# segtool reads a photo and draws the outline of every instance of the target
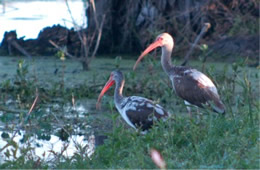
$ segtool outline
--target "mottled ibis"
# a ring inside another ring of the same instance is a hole
[[[129,125],[135,129],[139,129],[144,132],[150,128],[154,123],[156,121],[162,118],[162,120],[166,120],[166,119],[169,115],[167,111],[161,106],[150,100],[143,97],[137,96],[124,97],[122,93],[125,81],[124,80],[123,73],[117,70],[111,73],[109,79],[102,90],[98,98],[98,100],[96,106],[98,108],[100,107],[100,103],[101,99],[105,93],[111,86],[115,84],[114,98],[114,102],[116,107],[118,111],[126,122]]]
[[[189,113],[191,116],[191,110],[189,105],[194,105],[199,107],[203,107],[207,105],[213,109],[214,111],[222,114],[225,113],[225,107],[219,96],[217,89],[212,80],[198,70],[183,66],[174,66],[171,61],[171,56],[174,45],[173,39],[171,35],[167,33],[163,33],[156,37],[155,41],[146,48],[144,52],[140,55],[133,68],[134,70],[143,57],[151,51],[160,46],[162,50],[161,60],[161,64],[165,72],[168,76],[171,81],[173,88],[177,95],[183,99],[187,107]]]

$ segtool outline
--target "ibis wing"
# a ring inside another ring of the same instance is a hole
[[[153,122],[163,117],[167,117],[168,115],[167,111],[160,106],[161,105],[156,104],[152,101],[145,98],[133,96],[128,98],[129,101],[127,105],[125,106],[129,109],[125,110],[127,116],[132,123],[137,127],[141,127],[143,129],[141,130],[146,130],[150,128],[153,124]]]
[[[213,109],[217,111],[218,112],[223,112],[224,110],[224,106],[222,102],[221,101],[216,88],[212,81],[205,75],[202,73],[194,69],[189,69],[185,71],[185,70],[178,74],[178,76],[174,77],[173,80],[173,84],[176,92],[178,96],[192,104],[196,105],[203,108],[203,104],[209,104],[213,102],[214,106],[212,105]]]

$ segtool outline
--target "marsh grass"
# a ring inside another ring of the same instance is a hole
[[[212,63],[205,64],[205,72],[214,82],[217,86],[222,99],[226,105],[227,111],[225,116],[218,115],[206,109],[201,109],[202,115],[196,115],[194,108],[194,117],[190,119],[182,100],[177,97],[172,90],[170,83],[160,67],[160,63],[152,59],[146,59],[142,67],[138,68],[136,72],[130,71],[134,61],[130,60],[121,60],[118,56],[117,60],[106,59],[98,59],[93,62],[93,70],[88,72],[82,72],[78,70],[78,64],[67,60],[62,62],[44,59],[35,62],[36,73],[32,73],[37,77],[37,83],[33,80],[30,66],[23,62],[18,66],[16,71],[1,81],[1,99],[0,108],[3,113],[0,118],[5,127],[2,132],[9,132],[17,129],[16,124],[23,122],[21,129],[27,131],[23,140],[29,144],[22,150],[24,154],[0,165],[1,168],[57,168],[61,169],[84,168],[129,168],[133,169],[146,168],[157,168],[152,161],[149,153],[152,148],[158,150],[165,160],[167,168],[252,168],[259,169],[259,113],[260,109],[258,69],[249,68],[245,66],[246,60],[242,60],[232,64]],[[172,113],[172,118],[165,122],[160,122],[150,130],[148,134],[142,135],[127,126],[115,109],[113,101],[113,90],[110,90],[102,100],[102,107],[100,111],[95,110],[95,100],[104,84],[107,80],[110,72],[118,67],[124,72],[126,83],[124,90],[125,96],[136,95],[156,100]],[[54,134],[62,138],[76,133],[75,127],[80,127],[86,136],[91,134],[86,125],[91,125],[93,130],[104,134],[108,136],[103,145],[97,147],[91,158],[86,157],[87,148],[78,147],[77,152],[70,158],[64,156],[60,153],[56,153],[55,159],[49,162],[33,158],[30,154],[34,150],[26,139],[35,134],[40,139],[48,140],[50,135]],[[73,107],[72,98],[76,100],[85,99],[92,102],[93,106],[88,108],[89,110],[84,119],[77,117],[69,118],[65,116],[75,114],[75,112],[66,112],[63,107],[69,103],[71,108]],[[24,119],[35,97],[35,87],[39,90],[39,100],[28,120]],[[19,144],[12,141],[12,137],[8,136],[9,144],[19,148]],[[200,62],[191,62],[195,68],[201,68]],[[63,64],[67,65],[60,73],[59,69],[63,69]],[[36,65],[43,61],[44,65]],[[54,74],[55,66],[58,72]],[[2,75],[7,73],[2,70]],[[47,105],[50,112],[46,111]],[[57,103],[61,107],[56,107]]]

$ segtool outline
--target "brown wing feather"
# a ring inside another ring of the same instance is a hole
[[[215,105],[211,105],[212,107],[216,112],[223,113],[225,109],[224,105],[221,101],[219,96],[216,91],[212,91],[212,87],[208,87],[207,85],[203,84],[197,80],[187,71],[185,74],[185,69],[182,70],[179,70],[178,75],[173,80],[174,87],[177,95],[183,99],[194,105],[201,107],[203,107],[203,104],[210,104],[211,101]],[[187,70],[196,71],[199,72],[196,70],[192,69],[186,69]]]
[[[126,110],[126,114],[131,122],[137,127],[141,127],[142,130],[146,130],[150,128],[153,125],[154,121],[158,120],[164,117],[167,117],[168,115],[167,111],[157,104],[155,104],[151,101],[149,100],[145,100],[145,98],[142,99],[144,100],[140,102],[140,98],[138,101],[130,101],[140,103],[134,107],[136,108],[134,109],[130,109]],[[159,114],[158,109],[160,109],[160,113]]]
[[[189,77],[184,76],[182,77],[178,77],[174,79],[174,84],[176,93],[178,96],[192,104],[202,107],[202,104],[207,102],[206,101],[208,100],[208,96],[205,90],[206,90],[205,88],[201,87],[201,85],[195,80]]]

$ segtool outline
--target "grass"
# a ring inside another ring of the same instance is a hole
[[[226,116],[221,116],[206,110],[202,110],[203,116],[194,115],[193,119],[189,119],[188,114],[182,100],[177,97],[172,91],[170,83],[160,66],[159,60],[146,59],[143,65],[139,65],[136,72],[131,71],[134,61],[130,60],[112,59],[97,59],[92,62],[92,71],[84,72],[80,70],[80,64],[69,60],[62,61],[49,58],[38,58],[31,62],[20,62],[15,58],[0,57],[1,64],[0,76],[3,77],[0,83],[1,97],[0,109],[4,114],[0,115],[3,127],[1,127],[4,132],[12,131],[18,122],[24,122],[22,128],[30,135],[35,134],[48,141],[48,135],[53,134],[60,135],[55,129],[59,128],[67,130],[70,135],[76,133],[75,126],[81,129],[85,136],[95,133],[107,134],[108,138],[102,146],[97,147],[90,160],[86,155],[82,147],[72,158],[66,158],[58,154],[56,160],[50,164],[42,160],[37,160],[26,156],[26,150],[32,150],[29,146],[25,148],[24,154],[10,162],[3,163],[0,168],[82,168],[100,169],[107,168],[146,168],[157,168],[150,158],[150,151],[153,147],[160,152],[166,162],[168,168],[250,168],[259,169],[259,111],[260,107],[259,92],[259,69],[246,67],[246,61],[237,61],[232,64],[212,62],[207,64],[204,72],[212,78],[216,85],[227,108]],[[136,95],[143,96],[157,101],[173,114],[174,120],[170,119],[166,122],[160,122],[146,135],[141,135],[126,125],[115,109],[112,98],[113,90],[109,91],[102,100],[102,107],[100,111],[95,110],[95,102],[102,87],[106,82],[111,71],[119,67],[125,74],[126,84],[124,90],[125,96]],[[63,106],[71,106],[72,95],[77,102],[85,103],[88,110],[83,119],[78,117],[67,117],[76,113],[71,111],[65,111]],[[38,89],[40,99],[27,121],[26,114],[30,108],[36,93],[34,89]],[[201,63],[193,61],[191,65],[201,71]],[[45,111],[46,107],[50,109],[51,113]],[[55,108],[56,103],[61,107]],[[178,65],[179,61],[173,61]],[[88,124],[92,128],[86,128]],[[57,116],[60,122],[57,123]]]
[[[258,148],[254,145],[258,139],[258,128],[250,126],[250,121],[244,121],[245,116],[240,116],[236,119],[232,119],[220,117],[213,117],[209,116],[197,124],[183,117],[177,117],[175,122],[171,121],[164,126],[155,127],[147,136],[139,136],[130,132],[127,132],[121,128],[116,134],[111,134],[110,138],[105,145],[97,149],[96,154],[91,162],[86,162],[86,167],[91,168],[156,168],[152,162],[149,155],[149,151],[151,148],[155,148],[161,152],[169,168],[258,168],[259,164],[258,160],[259,152]]]

